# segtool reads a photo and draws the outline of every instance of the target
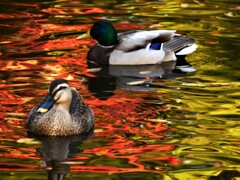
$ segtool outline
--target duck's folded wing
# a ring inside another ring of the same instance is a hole
[[[164,42],[168,41],[174,36],[175,30],[154,30],[150,31],[130,31],[117,34],[119,35],[119,43],[116,48],[118,50],[127,52],[142,48],[146,47],[148,43],[152,42],[152,41],[156,40],[160,42]]]
[[[70,107],[70,113],[74,121],[77,121],[82,124],[81,125],[86,127],[88,130],[92,128],[93,127],[94,119],[94,115],[92,111],[88,105],[84,103],[82,97],[80,96],[75,88],[72,88],[72,99]]]
[[[194,44],[195,40],[192,38],[190,38],[178,35],[175,35],[172,39],[168,41],[163,44],[163,50],[166,52],[176,52],[176,55],[184,55],[189,54],[196,50],[197,46],[198,45]]]
[[[72,88],[72,98],[70,108],[70,114],[75,116],[76,117],[80,116],[80,117],[84,115],[86,112],[85,105],[82,98],[78,93],[76,89]]]

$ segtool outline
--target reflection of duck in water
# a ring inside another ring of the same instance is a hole
[[[100,67],[92,64],[88,62],[88,72],[95,76],[83,76],[87,78],[88,86],[89,90],[95,96],[102,100],[106,99],[110,97],[114,94],[114,90],[117,88],[128,90],[149,91],[158,88],[170,88],[166,83],[162,84],[158,82],[160,78],[161,79],[172,79],[181,76],[186,75],[186,73],[174,71],[176,61],[168,61],[161,64],[151,65],[140,65],[136,66],[128,65],[113,65]]]
[[[84,133],[89,131],[93,127],[94,123],[94,115],[92,111],[89,106],[84,103],[82,97],[80,96],[75,88],[70,87],[67,81],[62,79],[55,79],[50,85],[49,92],[47,96],[45,96],[41,103],[40,103],[31,110],[27,119],[27,129],[32,132],[39,134],[47,135],[60,136],[65,136]]]
[[[41,147],[37,149],[38,152],[42,158],[46,159],[45,161],[45,165],[52,168],[49,170],[47,170],[49,180],[63,180],[66,175],[70,170],[70,163],[68,162],[68,158],[72,158],[77,154],[81,152],[80,146],[82,142],[93,136],[93,129],[88,132],[80,135],[64,136],[49,136],[39,135],[32,133],[29,132],[28,135],[30,138],[34,138],[40,141],[41,141]]]
[[[99,65],[139,65],[160,64],[163,62],[172,61],[176,61],[176,68],[180,69],[186,72],[192,72],[196,70],[185,60],[185,56],[191,53],[196,50],[197,46],[194,42],[194,39],[188,38],[175,33],[175,30],[153,30],[149,31],[137,30],[124,32],[118,34],[113,25],[109,21],[105,20],[101,20],[94,23],[94,24],[88,33],[77,37],[77,39],[80,39],[91,36],[91,37],[99,42],[89,50],[87,59]]]

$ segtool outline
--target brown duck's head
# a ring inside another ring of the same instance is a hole
[[[37,111],[41,113],[45,113],[47,112],[55,106],[53,105],[61,106],[64,108],[69,108],[69,106],[71,102],[72,95],[71,92],[71,88],[66,80],[62,79],[57,79],[53,81],[52,81],[49,88],[49,92],[45,99],[44,100],[40,105],[40,106]]]

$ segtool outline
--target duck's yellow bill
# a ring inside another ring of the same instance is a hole
[[[39,108],[37,111],[37,112],[44,113],[48,111],[48,109],[44,108]]]
[[[81,39],[90,38],[91,37],[90,34],[90,30],[85,33],[77,37],[76,39],[81,40]]]

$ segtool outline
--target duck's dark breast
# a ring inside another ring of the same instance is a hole
[[[88,61],[92,61],[98,64],[99,65],[109,65],[109,58],[110,54],[113,50],[113,48],[106,48],[102,47],[97,44],[93,46],[89,51],[87,57]]]

